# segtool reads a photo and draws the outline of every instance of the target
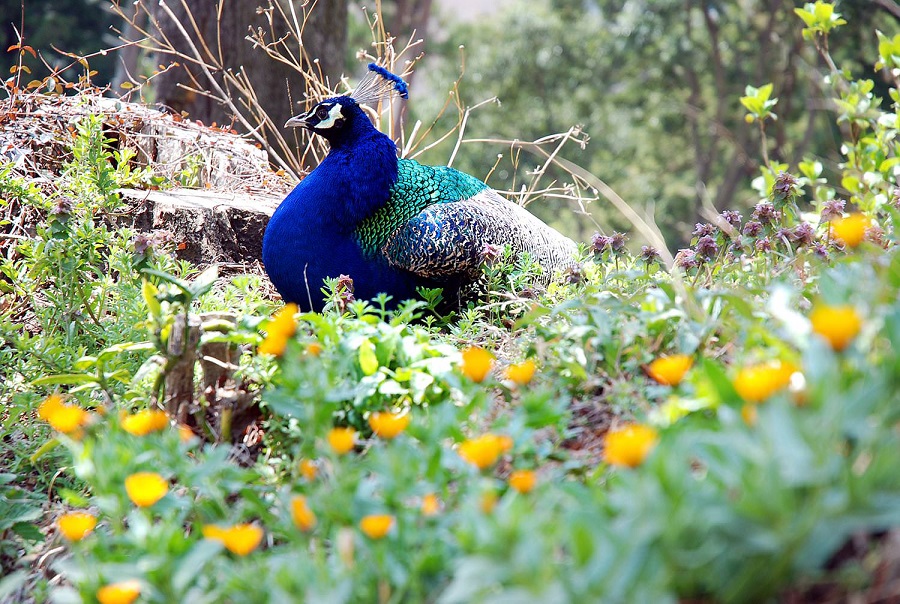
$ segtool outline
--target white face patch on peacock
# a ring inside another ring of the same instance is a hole
[[[320,118],[320,120],[314,127],[321,130],[333,127],[337,121],[343,119],[342,108],[339,103],[335,103],[328,111],[327,116]],[[316,111],[316,117],[319,117],[319,111],[324,107],[319,107]]]

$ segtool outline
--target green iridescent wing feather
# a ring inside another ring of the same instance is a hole
[[[357,228],[357,238],[364,250],[371,256],[382,256],[392,265],[423,277],[437,279],[458,277],[466,280],[477,279],[483,259],[482,254],[487,244],[498,246],[510,245],[515,253],[528,252],[545,270],[545,280],[549,280],[552,272],[571,263],[576,247],[572,241],[550,228],[523,208],[505,199],[481,181],[451,168],[424,166],[412,160],[400,159],[398,169],[399,175],[388,203]]]
[[[357,239],[365,252],[371,256],[376,255],[391,235],[428,207],[435,204],[444,204],[467,199],[486,189],[487,185],[478,179],[448,167],[435,167],[422,165],[414,160],[400,159],[398,163],[398,179],[391,191],[389,202],[356,228]]]

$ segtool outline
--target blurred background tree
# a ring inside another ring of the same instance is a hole
[[[835,172],[840,158],[833,116],[824,95],[818,57],[802,40],[794,2],[785,0],[557,0],[539,3],[516,0],[488,19],[451,24],[442,34],[440,48],[432,39],[432,57],[422,68],[435,89],[445,88],[458,69],[458,44],[465,43],[466,69],[461,92],[470,104],[495,94],[503,106],[488,106],[473,115],[467,131],[470,138],[536,138],[580,122],[592,138],[585,152],[565,154],[611,185],[632,206],[651,209],[670,244],[687,239],[704,201],[719,209],[748,207],[757,198],[749,186],[761,163],[758,125],[745,123],[739,101],[746,85],[774,84],[779,121],[767,125],[770,157],[796,168],[796,163],[811,155]],[[890,36],[898,31],[897,5],[890,0],[843,2],[837,10],[846,10],[849,24],[837,34],[846,40],[836,45],[841,66],[877,79],[881,78],[859,57],[874,56],[876,26]],[[533,211],[583,241],[593,227],[575,215],[551,207],[533,207]],[[466,145],[457,167],[483,175],[504,148]],[[514,170],[506,166],[492,173],[492,185],[508,189],[528,166]],[[599,199],[592,211],[603,225],[626,227]]]
[[[85,55],[118,45],[117,37],[109,28],[118,22],[109,7],[109,0],[24,0],[24,16],[23,11],[23,0],[0,0],[0,31],[2,47],[0,54],[0,73],[4,74],[4,79],[10,75],[10,68],[17,63],[17,55],[4,52],[18,41],[17,30],[25,35],[25,43],[31,46],[55,69],[60,69],[73,63],[73,59],[54,51],[52,47],[72,54]],[[110,82],[114,76],[116,59],[112,53],[91,59],[91,68],[97,70],[96,81],[103,83]],[[24,57],[24,64],[32,71],[25,79],[26,84],[30,79],[40,79],[50,74],[39,59],[29,54]],[[84,70],[76,63],[74,73],[80,73]]]
[[[402,46],[410,38],[428,38],[425,59],[417,66],[407,123],[420,118],[427,127],[435,117],[460,69],[460,44],[465,46],[465,73],[459,92],[468,106],[495,95],[503,104],[483,106],[469,118],[466,137],[531,140],[581,124],[592,138],[583,152],[573,145],[562,154],[604,180],[634,207],[651,212],[672,245],[687,239],[704,203],[719,210],[747,208],[757,200],[750,183],[759,173],[761,160],[759,127],[744,122],[739,100],[746,86],[773,82],[779,120],[767,125],[768,154],[796,171],[797,161],[814,158],[833,173],[841,159],[834,117],[822,87],[823,67],[810,47],[802,43],[795,2],[787,0],[510,0],[489,4],[467,0],[383,0],[385,25]],[[53,55],[48,45],[83,54],[115,45],[111,17],[103,0],[26,0],[26,42]],[[353,79],[363,71],[356,52],[372,41],[360,1],[319,0],[312,13],[317,20],[305,29],[305,46],[333,79],[343,70]],[[900,31],[900,6],[893,0],[845,0],[837,6],[850,23],[836,32],[838,64],[883,86],[883,80],[862,57],[873,56],[876,28],[891,36]],[[258,94],[270,106],[273,119],[281,123],[292,110],[287,103],[287,85],[295,81],[245,40],[247,27],[260,22],[255,3],[225,2],[231,9],[221,36],[230,53],[227,64],[243,65],[260,80]],[[500,152],[506,156],[490,175],[490,185],[511,190],[541,161],[524,155],[516,167],[510,161],[509,147],[495,144],[463,144],[453,165],[478,176],[487,177]],[[154,81],[156,98],[205,122],[231,123],[226,112],[176,86],[185,73],[172,71]],[[552,199],[531,206],[541,217],[579,240],[588,240],[595,225],[576,213],[562,211]],[[597,222],[610,229],[628,227],[601,197],[590,208]],[[19,0],[0,0],[7,45],[12,44],[10,23],[19,23]],[[92,58],[97,83],[114,79],[115,57]],[[422,160],[446,164],[454,139],[427,152]],[[216,22],[209,3],[188,0],[205,22]],[[449,128],[456,120],[455,112],[442,118],[437,130]],[[563,182],[570,178],[559,170],[551,175]],[[6,56],[6,73],[15,57]]]

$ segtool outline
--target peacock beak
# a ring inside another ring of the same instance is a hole
[[[301,127],[308,128],[310,126],[308,121],[309,117],[309,113],[305,113],[290,118],[285,124],[284,127],[287,128]]]

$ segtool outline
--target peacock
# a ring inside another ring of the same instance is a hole
[[[394,141],[375,127],[361,106],[376,107],[395,93],[407,99],[409,89],[403,79],[373,62],[353,93],[321,100],[306,113],[290,118],[284,127],[303,127],[328,140],[330,153],[288,195],[271,217],[263,237],[263,263],[272,283],[286,302],[293,302],[306,311],[321,311],[327,301],[322,291],[324,280],[350,275],[356,299],[372,299],[382,292],[390,295],[392,304],[417,296],[417,287],[442,288],[448,301],[480,277],[485,250],[509,245],[516,255],[527,251],[542,268],[547,281],[553,272],[571,264],[576,248],[575,243],[487,186],[483,181],[450,167],[423,165],[412,159],[400,158]]]

